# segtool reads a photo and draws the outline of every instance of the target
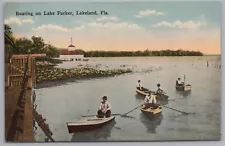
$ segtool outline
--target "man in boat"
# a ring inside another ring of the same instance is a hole
[[[148,91],[148,89],[144,88],[142,85],[140,80],[138,80],[138,82],[136,86],[137,89],[143,91]]]
[[[183,86],[183,81],[182,83],[179,77],[177,81],[176,80],[176,85],[181,86]]]
[[[157,103],[156,97],[154,94],[153,96],[150,90],[147,96],[146,94],[145,100],[144,98],[144,103],[145,107],[143,108],[147,109],[151,107],[154,109],[158,108],[159,105]]]
[[[107,96],[103,96],[102,100],[103,100],[101,103],[100,107],[97,113],[97,117],[99,118],[103,118],[106,117],[106,118],[111,116],[111,107],[109,103],[107,101]]]
[[[139,79],[136,87],[138,90],[143,90],[143,87],[140,80]]]
[[[163,89],[162,89],[160,84],[159,83],[157,84],[158,90],[157,88],[156,94],[159,94],[160,95],[164,93]]]

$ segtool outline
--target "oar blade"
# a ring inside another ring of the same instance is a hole
[[[136,118],[132,116],[122,115],[121,116],[121,117],[126,118],[134,119]]]

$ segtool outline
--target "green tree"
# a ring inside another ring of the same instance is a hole
[[[43,39],[41,37],[37,37],[33,36],[31,37],[32,43],[33,44],[31,49],[31,53],[35,53],[39,54],[44,53],[44,48],[45,44]]]
[[[19,38],[21,39],[17,39],[15,43],[15,45],[17,48],[18,49],[14,50],[14,54],[27,54],[31,51],[33,46],[32,41],[26,38]]]
[[[5,63],[9,63],[11,57],[15,49],[14,44],[14,40],[12,36],[13,36],[13,33],[10,26],[6,24],[4,26],[4,36],[5,34],[4,38],[5,44],[5,49],[4,47],[5,51]]]
[[[59,57],[60,54],[60,50],[55,47],[51,45],[45,45],[43,51],[42,49],[43,53],[46,53],[46,56],[51,57]]]
[[[4,31],[8,36],[12,37],[13,33],[11,27],[9,25],[5,24],[4,25]]]

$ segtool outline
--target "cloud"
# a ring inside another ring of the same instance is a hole
[[[119,19],[117,17],[113,16],[110,17],[104,16],[99,18],[98,17],[97,21],[101,21],[108,20],[117,21]]]
[[[83,30],[85,27],[85,25],[80,25],[82,26],[75,26],[73,29],[73,30],[78,31],[79,30]]]
[[[59,25],[49,24],[44,24],[35,28],[32,28],[33,31],[50,30],[54,30],[58,32],[66,32],[79,31],[90,28],[94,29],[99,28],[105,28],[109,30],[125,29],[138,30],[142,28],[136,24],[132,23],[123,22],[119,23],[107,22],[108,23],[94,22],[90,22],[92,23],[83,24],[79,26],[75,26],[72,28],[67,28]]]
[[[164,15],[164,13],[159,11],[153,10],[148,10],[150,9],[146,10],[139,11],[138,15],[134,15],[135,17],[140,18],[145,16],[154,15],[159,15],[157,16],[162,15]]]
[[[206,22],[196,21],[198,22],[196,22],[192,20],[184,22],[182,22],[178,20],[177,21],[170,23],[172,22],[163,21],[158,23],[152,26],[155,27],[168,27],[173,28],[188,29],[193,29],[198,28],[204,25],[206,25]]]
[[[49,24],[45,24],[43,25],[42,25],[36,28],[32,28],[32,30],[36,31],[43,30],[55,30],[61,32],[68,32],[71,30],[65,27],[60,26],[60,25]]]
[[[142,18],[144,16],[138,15],[133,15],[138,18]]]
[[[31,24],[35,22],[31,19],[29,17],[28,19],[24,19],[22,20],[16,17],[11,17],[7,19],[5,19],[4,23],[7,24],[13,24],[22,25],[24,23],[31,23]]]
[[[109,22],[107,23],[92,22],[90,22],[92,23],[88,23],[87,26],[91,27],[100,28],[117,29],[126,28],[130,29],[135,30],[141,29],[141,27],[137,25],[138,24],[124,22],[116,23]]]
[[[35,22],[31,19],[26,19],[22,20],[22,23],[33,23]]]

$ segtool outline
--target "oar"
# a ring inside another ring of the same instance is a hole
[[[127,112],[128,113],[121,114],[121,117],[124,117],[128,114],[140,107],[142,105],[138,105],[140,106],[136,107],[133,109]]]
[[[137,109],[142,105],[138,105],[140,106],[134,108],[134,109],[131,110],[126,113],[122,114],[110,114],[116,116],[116,115],[120,115],[122,117],[127,117],[131,118],[133,117],[129,116],[126,115]],[[81,117],[88,117],[95,116],[97,115],[85,115],[83,116]]]
[[[172,110],[185,114],[189,114],[189,113],[175,109],[164,105],[162,106]]]
[[[110,114],[113,116],[119,116],[119,115],[124,118],[128,118],[135,119],[135,117],[131,116],[124,115],[120,114]],[[83,116],[81,117],[87,117],[98,116],[96,115],[85,115]]]
[[[81,117],[88,117],[95,116],[97,115],[84,115]],[[112,114],[111,115],[115,116],[118,115],[122,115],[120,114]]]

